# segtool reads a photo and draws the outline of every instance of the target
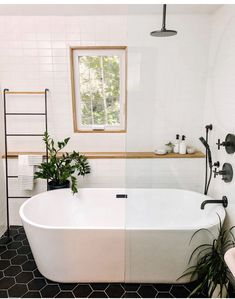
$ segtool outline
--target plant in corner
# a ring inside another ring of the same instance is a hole
[[[224,292],[228,293],[228,285],[230,274],[230,272],[224,260],[224,255],[226,251],[230,248],[235,246],[235,239],[232,230],[234,226],[229,229],[224,228],[222,224],[221,219],[218,214],[219,220],[219,228],[218,237],[215,237],[212,232],[207,229],[201,229],[195,232],[192,237],[191,240],[200,232],[205,231],[212,237],[212,241],[209,245],[208,243],[200,245],[194,249],[190,257],[189,263],[191,262],[192,258],[196,257],[196,264],[188,268],[179,279],[186,276],[190,276],[190,280],[194,280],[196,278],[198,283],[194,289],[189,296],[190,297],[207,292],[208,297],[217,297],[221,298],[225,297]]]
[[[45,142],[48,153],[48,160],[40,164],[35,174],[35,178],[46,179],[48,180],[48,189],[50,190],[64,188],[69,188],[71,183],[71,189],[73,193],[78,193],[77,184],[77,176],[84,176],[90,172],[90,166],[88,162],[86,157],[78,152],[73,151],[72,153],[59,153],[69,142],[70,138],[65,138],[63,141],[59,142],[55,146],[55,141],[45,131],[43,141]]]

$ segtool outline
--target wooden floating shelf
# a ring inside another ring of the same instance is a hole
[[[162,155],[155,154],[154,152],[82,152],[80,153],[86,155],[87,158],[92,159],[154,159],[158,158],[160,159],[175,158],[179,158],[183,159],[188,158],[204,158],[205,156],[202,152],[198,151],[193,154],[186,154],[184,155],[173,153]],[[18,158],[19,155],[42,155],[46,156],[44,152],[8,152],[8,158]],[[2,155],[2,158],[5,158],[5,155]]]

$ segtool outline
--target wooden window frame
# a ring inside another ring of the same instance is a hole
[[[77,133],[126,133],[127,131],[127,46],[71,46],[70,49],[70,60],[71,82],[72,104],[73,120],[74,132]],[[74,58],[74,51],[78,50],[124,50],[124,56],[125,76],[123,84],[124,84],[124,94],[125,98],[124,99],[125,101],[123,110],[124,116],[124,129],[116,130],[83,130],[79,128],[79,125],[77,119],[77,111],[76,92],[75,79]]]

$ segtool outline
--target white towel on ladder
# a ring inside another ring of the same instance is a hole
[[[37,166],[41,164],[42,162],[42,155],[30,155],[26,156],[28,157],[28,165],[33,166]]]
[[[18,158],[18,176],[19,188],[22,190],[33,190],[34,180],[34,166],[30,165],[29,166],[29,162],[28,155],[19,155]]]

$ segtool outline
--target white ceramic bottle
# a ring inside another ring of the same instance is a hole
[[[178,133],[176,136],[176,140],[174,146],[174,151],[173,149],[174,153],[179,153],[179,142],[180,144],[179,137],[180,137]]]
[[[185,140],[185,135],[183,135],[182,138],[182,140],[179,145],[179,153],[182,154],[186,154],[186,148],[187,148]]]

